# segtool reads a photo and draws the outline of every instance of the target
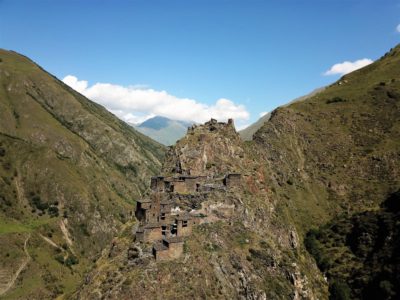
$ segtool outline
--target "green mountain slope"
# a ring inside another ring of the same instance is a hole
[[[193,122],[188,122],[173,120],[163,117],[157,116],[147,120],[134,128],[146,135],[164,145],[169,146],[175,144],[176,141],[180,139],[186,134],[188,128],[195,123]]]
[[[13,298],[52,298],[72,290],[81,279],[82,274],[112,237],[133,217],[131,213],[135,201],[147,188],[148,177],[159,172],[164,151],[164,147],[139,133],[104,109],[73,90],[26,58],[14,52],[0,50],[0,297]],[[24,266],[26,260],[30,261]]]
[[[195,175],[220,176],[227,172],[237,172],[242,174],[241,188],[219,193],[210,193],[206,199],[195,193],[182,195],[182,209],[195,209],[204,205],[210,209],[204,211],[218,219],[195,226],[193,234],[187,239],[183,257],[173,261],[156,263],[148,250],[151,246],[137,244],[133,235],[125,232],[121,234],[96,263],[94,270],[88,274],[88,278],[73,297],[94,299],[102,297],[114,299],[127,298],[133,295],[139,299],[150,299],[160,297],[164,299],[327,299],[329,285],[315,261],[302,242],[311,228],[319,228],[341,216],[351,216],[380,209],[381,202],[390,194],[398,190],[400,185],[400,47],[397,47],[373,64],[343,77],[339,81],[308,99],[275,110],[268,121],[255,133],[252,141],[243,142],[232,128],[213,122],[195,128],[168,151],[161,175],[172,175],[181,170]],[[227,216],[219,209],[233,204],[232,215]],[[354,260],[347,260],[350,265],[344,265],[345,270],[352,271]],[[384,283],[385,291],[392,291],[390,283]],[[328,249],[335,246],[329,240]],[[338,288],[335,293],[344,291]]]
[[[246,128],[240,131],[239,132],[241,138],[245,141],[249,141],[253,139],[253,135],[263,126],[265,122],[269,121],[269,120],[271,116],[271,112],[269,112],[263,116],[257,120],[257,121]],[[303,101],[315,95],[320,92],[321,92],[325,89],[324,87],[315,90],[305,96],[299,97],[282,106],[284,107],[292,104],[296,102]]]
[[[386,198],[379,210],[367,211],[350,215],[342,215],[316,230],[310,230],[305,240],[305,245],[315,259],[320,269],[327,274],[330,285],[331,295],[340,299],[339,295],[344,295],[349,299],[397,299],[400,294],[400,226],[400,190]]]
[[[395,191],[399,184],[400,114],[400,48],[396,48],[371,65],[347,75],[321,92],[305,101],[295,103],[287,107],[280,108],[273,112],[270,120],[255,134],[254,139],[270,169],[275,172],[271,184],[278,185],[298,209],[289,212],[302,222],[298,225],[310,225],[314,219],[317,222],[325,220],[342,211],[356,211],[379,206],[379,199],[384,199],[388,193]]]
[[[253,137],[262,160],[266,162],[270,173],[267,184],[274,188],[277,203],[276,210],[280,212],[281,222],[295,224],[298,233],[303,238],[310,229],[321,230],[324,241],[326,241],[324,256],[330,258],[322,264],[322,271],[329,269],[328,278],[333,300],[337,293],[360,295],[360,285],[366,285],[374,277],[367,274],[380,273],[378,265],[354,258],[354,253],[347,251],[341,241],[340,233],[335,235],[324,228],[328,226],[344,227],[343,222],[339,219],[345,217],[347,224],[352,222],[352,216],[363,215],[371,211],[379,210],[381,203],[390,194],[398,190],[400,185],[400,47],[397,46],[373,64],[345,76],[337,82],[311,98],[274,111],[270,119]],[[352,290],[346,290],[340,282],[357,273],[359,279],[363,276],[364,283],[350,283]],[[389,293],[394,282],[393,277],[381,287]],[[390,231],[388,236],[396,235],[396,231]],[[369,285],[379,286],[380,280]],[[394,243],[386,248],[395,247]]]

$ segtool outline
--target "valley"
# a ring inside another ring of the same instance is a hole
[[[136,131],[103,108],[70,88],[25,57],[14,52],[0,50],[0,294],[5,299],[26,298],[96,299],[327,299],[336,293],[353,299],[366,292],[359,286],[380,287],[387,295],[385,300],[397,295],[398,276],[392,276],[398,268],[397,241],[397,205],[387,205],[388,198],[397,203],[400,184],[400,45],[370,65],[346,75],[331,85],[305,98],[275,109],[255,132],[242,139],[235,129],[233,120],[223,122],[212,119],[204,124],[191,125],[184,136],[172,146],[166,147]],[[369,254],[375,242],[381,246],[374,255],[389,265],[391,271],[378,278],[373,276],[378,267]],[[366,238],[349,241],[346,236],[354,236],[356,228]],[[357,280],[344,287],[340,282],[347,281],[351,274],[357,274]],[[378,239],[379,227],[387,231],[384,242]],[[390,251],[390,263],[381,258]],[[176,252],[167,250],[176,243]],[[344,260],[337,258],[346,252]],[[359,224],[369,223],[366,229]]]

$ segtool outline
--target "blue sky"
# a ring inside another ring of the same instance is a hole
[[[365,59],[375,60],[400,42],[400,33],[395,29],[400,23],[400,0],[370,1],[366,0],[250,1],[221,0],[97,1],[44,1],[0,0],[0,47],[17,51],[24,54],[61,79],[70,74],[69,83],[89,97],[102,104],[126,120],[137,121],[154,114],[163,114],[170,117],[203,119],[209,114],[224,118],[231,114],[238,117],[240,126],[256,121],[261,112],[269,111],[293,99],[338,79],[340,75],[324,75],[334,64]]]

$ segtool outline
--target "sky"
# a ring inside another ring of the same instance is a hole
[[[344,74],[373,62],[400,42],[400,0],[278,0],[274,1],[236,0],[146,0],[139,1],[63,0],[0,0],[0,48],[17,51],[29,57],[44,68],[89,98],[101,104],[126,122],[137,123],[157,114],[175,119],[203,122],[212,117],[222,120],[233,117],[239,130],[252,123],[263,114],[294,99],[335,81]]]

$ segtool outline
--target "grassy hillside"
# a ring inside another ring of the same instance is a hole
[[[142,135],[101,107],[71,89],[28,59],[14,52],[0,50],[0,262],[0,297],[13,298],[52,298],[70,292],[82,278],[82,274],[123,225],[131,220],[135,200],[146,190],[148,177],[159,172],[164,151],[163,146]]]
[[[400,113],[400,48],[397,47],[373,64],[345,76],[322,92],[305,101],[295,103],[287,107],[280,108],[273,112],[270,120],[255,134],[254,141],[259,146],[259,150],[273,172],[272,184],[279,187],[281,195],[298,208],[290,212],[306,228],[313,223],[309,221],[321,222],[342,211],[356,211],[379,206],[379,199],[384,199],[387,194],[395,191],[399,185]]]
[[[241,138],[245,141],[250,141],[253,139],[253,135],[263,126],[265,122],[268,122],[271,116],[271,112],[269,112],[263,116],[257,120],[257,121],[246,128],[240,131],[239,132]],[[282,106],[283,107],[288,106],[296,102],[303,101],[315,95],[320,92],[321,92],[325,89],[324,87],[315,90],[305,96],[299,97]]]
[[[383,200],[390,194],[398,190],[400,185],[400,47],[397,46],[373,64],[345,76],[318,94],[304,101],[280,108],[273,112],[270,119],[255,133],[253,145],[257,145],[257,150],[269,173],[267,184],[273,189],[277,213],[280,217],[279,222],[295,225],[300,237],[304,237],[310,229],[318,230],[326,224],[333,224],[338,216],[350,216],[378,210]],[[334,263],[335,267],[352,274],[360,268],[359,260],[343,258]],[[339,253],[331,236],[329,232],[324,231],[323,236],[328,235],[326,256],[330,257],[335,253],[336,257],[347,254]],[[353,296],[360,293],[352,290]],[[344,272],[339,278],[346,278]]]
[[[397,299],[400,294],[400,274],[400,232],[399,228],[400,216],[400,190],[386,198],[379,210],[367,211],[350,215],[342,215],[316,230],[312,230],[306,235],[305,245],[316,261],[320,269],[327,275],[330,285],[332,299]]]

